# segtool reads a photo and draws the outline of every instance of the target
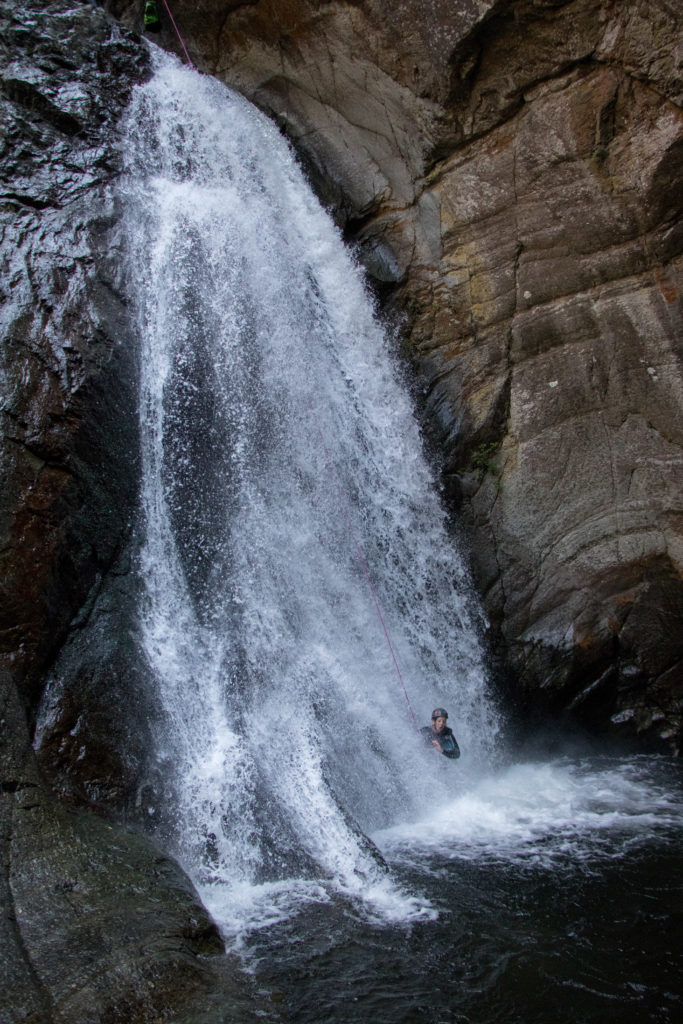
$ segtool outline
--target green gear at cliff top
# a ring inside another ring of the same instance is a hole
[[[144,28],[152,31],[160,29],[160,22],[156,0],[146,0],[144,14]]]

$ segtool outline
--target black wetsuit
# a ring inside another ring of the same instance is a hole
[[[425,740],[425,743],[431,746],[432,740],[436,740],[441,745],[443,755],[452,759],[456,759],[460,757],[460,749],[452,731],[447,725],[438,733],[429,726],[425,726],[420,731]]]

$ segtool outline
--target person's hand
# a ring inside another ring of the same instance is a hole
[[[432,744],[437,751],[441,753],[443,752],[440,744],[437,740],[433,739],[431,740]]]

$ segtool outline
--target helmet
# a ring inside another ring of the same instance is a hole
[[[448,719],[448,712],[444,708],[436,707],[432,713],[432,720],[433,720],[439,717],[443,717],[444,719]]]

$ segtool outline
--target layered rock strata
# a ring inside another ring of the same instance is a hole
[[[402,316],[404,343],[423,387],[426,418],[441,450],[450,501],[469,528],[474,573],[518,694],[526,705],[570,712],[592,726],[640,736],[661,749],[679,749],[683,695],[681,545],[681,236],[681,11],[665,0],[625,4],[587,0],[466,0],[462,2],[265,0],[247,4],[173,1],[174,16],[195,63],[245,93],[278,121],[295,146],[319,193],[360,251],[390,310]],[[141,20],[136,4],[112,0],[110,8],[132,24]],[[181,51],[166,17],[161,42]]]

